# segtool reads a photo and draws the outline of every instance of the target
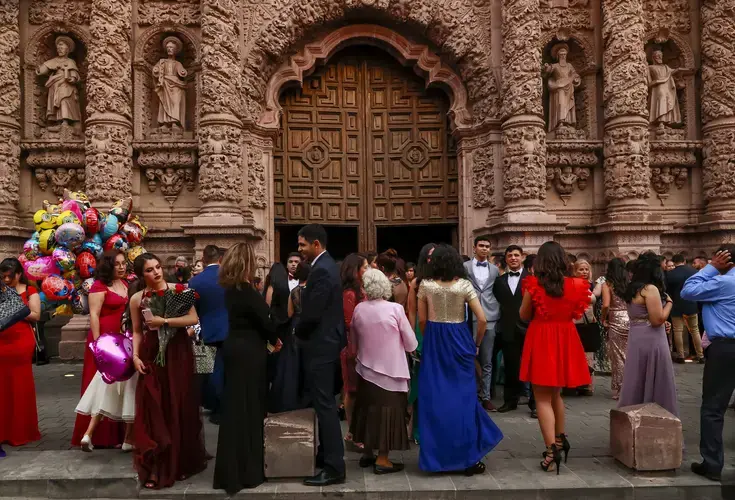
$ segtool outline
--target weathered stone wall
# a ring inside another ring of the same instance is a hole
[[[532,248],[553,236],[572,250],[596,261],[645,249],[702,252],[731,239],[735,220],[735,190],[732,183],[735,136],[735,99],[727,89],[735,70],[735,11],[732,2],[685,0],[245,0],[28,0],[0,0],[0,251],[11,254],[29,233],[34,210],[66,189],[85,188],[95,203],[103,207],[123,195],[133,195],[137,211],[152,228],[146,246],[168,258],[197,251],[210,242],[224,245],[245,237],[256,242],[262,267],[274,254],[273,147],[279,124],[278,94],[282,84],[297,81],[324,57],[319,48],[364,42],[386,48],[450,94],[460,170],[460,242],[465,251],[473,233],[491,231],[498,246],[517,240]],[[64,72],[37,69],[56,59],[75,77],[57,88],[67,107],[50,114],[47,83]],[[58,51],[59,37],[67,37],[74,50],[62,60]],[[369,28],[343,29],[352,24],[380,26],[371,33]],[[694,77],[701,70],[701,93]]]

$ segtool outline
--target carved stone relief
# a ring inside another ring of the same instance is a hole
[[[494,174],[494,150],[493,146],[486,146],[478,149],[473,152],[472,177],[472,193],[473,207],[479,209],[492,207],[495,205],[494,192],[495,181]]]
[[[604,142],[604,177],[605,195],[608,200],[644,199],[648,196],[650,187],[650,178],[649,161],[650,145],[648,139],[648,130],[646,126],[627,125],[622,127],[614,128],[607,130]]]
[[[546,135],[542,127],[534,124],[521,124],[523,125],[503,129],[503,164],[504,168],[503,193],[505,201],[513,201],[527,199],[543,200],[546,196],[546,175],[545,168],[546,142]]]
[[[548,115],[548,132],[555,132],[559,127],[574,130],[577,123],[575,99],[575,88],[580,86],[582,80],[571,62],[566,61],[569,53],[569,46],[565,43],[557,43],[551,50],[551,54],[558,62],[551,64],[545,63],[542,72],[547,79],[547,87],[549,96]]]
[[[561,198],[565,206],[566,206],[574,191],[575,186],[581,191],[585,191],[590,175],[590,169],[586,167],[573,167],[569,166],[559,167],[547,167],[546,173],[547,185],[547,189],[554,187]]]
[[[543,30],[553,30],[557,29],[561,26],[581,30],[592,29],[592,25],[590,19],[590,13],[589,0],[540,0],[540,7]]]
[[[200,6],[198,0],[161,1],[153,0],[146,0],[138,3],[137,14],[137,21],[140,26],[148,26],[163,23],[173,23],[188,26],[200,25]]]
[[[248,200],[250,208],[259,209],[265,209],[268,205],[268,201],[266,185],[266,174],[264,164],[264,153],[259,147],[250,143],[247,148],[247,158],[248,162],[247,166],[248,178]]]
[[[89,22],[90,11],[88,1],[82,0],[32,0],[30,4],[28,14],[30,24],[39,25],[49,22],[55,22],[59,21],[72,24],[81,25],[87,25]]]
[[[67,125],[74,135],[81,135],[81,123],[82,117],[80,107],[79,89],[80,81],[80,73],[76,63],[70,56],[74,51],[75,43],[70,36],[60,35],[55,38],[55,44],[57,56],[42,63],[36,70],[36,74],[43,77],[47,77],[44,84],[47,94],[45,112],[45,126],[51,132],[58,132],[62,125]]]
[[[154,192],[158,186],[164,197],[171,205],[175,202],[185,185],[189,191],[195,190],[195,178],[193,169],[176,169],[169,167],[164,169],[149,168],[145,170],[145,175],[148,181],[148,185],[149,191]]]
[[[85,181],[85,172],[84,168],[70,168],[61,167],[57,168],[39,168],[35,169],[35,177],[41,190],[45,191],[49,188],[58,197],[62,197],[65,190],[76,191],[84,189]]]
[[[124,0],[92,0],[92,10],[90,19],[89,74],[87,84],[87,100],[86,158],[86,193],[93,201],[113,201],[132,194],[132,138],[131,109],[132,93],[130,36],[131,16],[131,2]]]
[[[691,28],[691,22],[689,16],[690,7],[688,0],[644,0],[643,6],[645,13],[644,19],[646,32],[658,31],[663,29],[683,33],[688,33]]]
[[[199,135],[199,151],[200,165],[199,182],[200,188],[199,197],[202,201],[227,202],[238,204],[244,197],[241,161],[242,143],[241,145],[242,132],[240,127],[222,123],[201,128]]]
[[[20,38],[18,22],[19,8],[18,0],[8,0],[0,3],[0,61],[2,61],[2,71],[0,71],[0,203],[8,213],[4,215],[14,222],[19,199],[20,169],[20,85],[18,77],[20,73],[20,65],[19,50]]]
[[[662,167],[651,167],[652,174],[651,179],[652,185],[663,207],[665,201],[669,196],[672,185],[676,185],[677,189],[681,189],[686,185],[688,178],[688,169],[685,167],[673,167],[666,166]]]

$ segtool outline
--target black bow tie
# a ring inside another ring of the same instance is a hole
[[[514,277],[520,277],[521,272],[508,272],[508,275]]]
[[[477,261],[479,262],[476,262],[476,266],[479,267],[488,267],[488,263],[487,261],[481,262]]]

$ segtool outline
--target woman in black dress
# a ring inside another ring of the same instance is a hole
[[[255,488],[264,481],[264,419],[266,415],[266,401],[268,390],[266,372],[269,341],[279,351],[281,344],[276,335],[276,327],[269,317],[269,308],[264,299],[251,284],[256,270],[256,259],[252,246],[248,243],[238,243],[227,251],[220,266],[219,277],[220,284],[225,288],[225,300],[229,318],[229,334],[223,345],[225,364],[225,382],[213,488],[223,489],[231,496],[244,488]]]

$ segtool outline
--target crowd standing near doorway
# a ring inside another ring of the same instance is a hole
[[[426,243],[418,255],[400,255],[393,249],[368,254],[352,253],[338,263],[330,254],[326,230],[313,223],[300,229],[293,251],[261,277],[253,247],[245,241],[226,249],[208,245],[191,267],[182,255],[166,273],[159,258],[147,252],[134,259],[134,280],[128,275],[122,254],[104,254],[89,296],[91,317],[90,342],[109,331],[132,330],[135,376],[125,382],[103,383],[91,354],[86,358],[72,445],[88,452],[107,447],[131,451],[135,468],[145,488],[165,488],[202,471],[214,457],[214,487],[230,494],[264,483],[264,420],[266,415],[312,407],[318,418],[317,475],[304,479],[306,485],[323,486],[345,481],[345,449],[360,452],[359,465],[381,475],[402,471],[405,465],[391,458],[391,452],[419,445],[419,469],[430,473],[455,472],[473,476],[487,470],[483,460],[504,437],[490,415],[513,412],[526,405],[538,422],[544,445],[540,469],[558,474],[573,447],[574,435],[565,427],[565,395],[593,396],[592,379],[602,353],[611,370],[611,392],[619,407],[652,402],[678,415],[673,363],[704,363],[700,450],[702,461],[691,465],[694,472],[717,482],[723,467],[723,418],[735,389],[735,245],[723,245],[712,257],[673,255],[670,260],[646,251],[633,260],[621,256],[607,261],[605,273],[595,279],[590,262],[567,253],[557,242],[545,242],[534,255],[516,244],[497,250],[488,235],[474,238],[471,258],[440,242]],[[28,316],[0,333],[0,400],[15,403],[0,406],[0,459],[6,455],[1,445],[17,446],[40,439],[32,373],[33,325],[39,318],[38,290],[25,284],[23,268],[15,258],[0,262],[3,289],[17,293],[28,307]],[[200,407],[220,426],[216,458],[205,451]],[[197,376],[194,345],[206,346],[213,354],[213,369]],[[190,304],[174,315],[156,313],[159,296]],[[340,419],[348,420],[344,436]]]

